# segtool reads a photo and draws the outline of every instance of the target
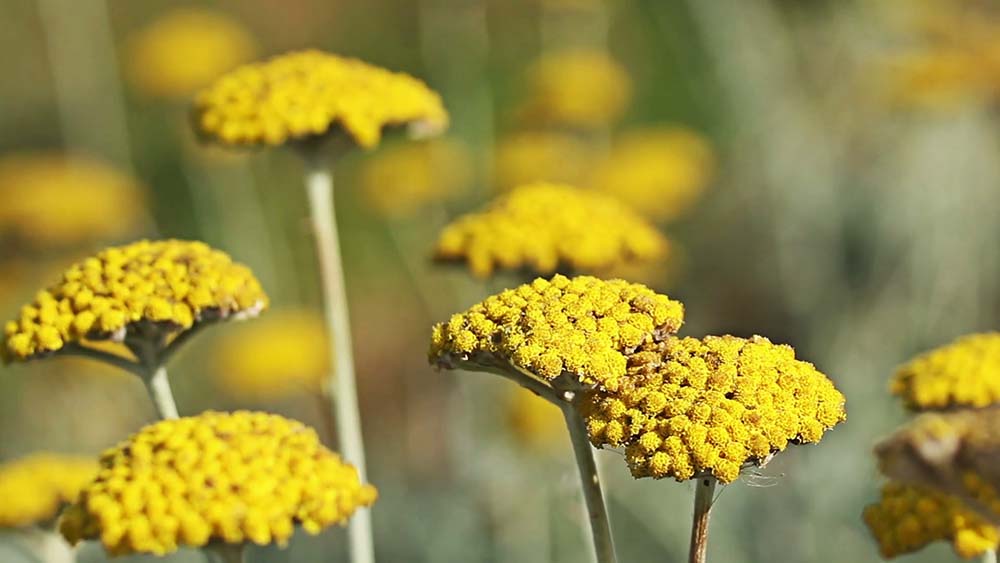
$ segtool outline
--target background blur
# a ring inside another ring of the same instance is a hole
[[[202,67],[211,69],[303,47],[317,47],[416,75],[441,92],[453,120],[440,167],[390,161],[408,140],[390,136],[377,151],[353,153],[337,162],[336,183],[370,476],[381,492],[374,510],[377,553],[384,562],[567,562],[584,560],[588,544],[580,534],[576,478],[561,423],[501,380],[483,374],[435,373],[424,360],[431,325],[523,277],[475,281],[463,268],[430,264],[436,233],[446,220],[483,204],[513,175],[579,178],[633,130],[682,126],[712,147],[698,201],[663,225],[679,249],[667,266],[641,273],[644,281],[687,304],[686,334],[762,334],[790,345],[832,378],[848,398],[849,420],[815,446],[791,448],[759,473],[725,488],[714,511],[710,552],[713,560],[733,562],[876,561],[878,552],[859,516],[880,485],[869,450],[873,441],[905,418],[885,387],[894,366],[920,351],[998,323],[1000,152],[996,110],[1000,92],[1000,15],[993,1],[953,0],[254,0],[213,3],[107,0],[0,0],[0,171],[18,169],[26,154],[75,155],[114,169],[133,194],[107,204],[69,189],[40,204],[63,233],[39,219],[18,225],[2,209],[35,197],[0,172],[0,311],[5,319],[72,261],[108,245],[146,236],[203,239],[252,267],[272,297],[274,310],[252,323],[214,327],[195,339],[171,367],[180,412],[261,407],[322,426],[321,406],[312,385],[326,358],[313,358],[319,296],[298,160],[286,150],[231,152],[197,145],[186,114]],[[140,382],[84,363],[58,360],[0,368],[0,461],[43,449],[96,454],[152,419]],[[617,453],[599,452],[621,562],[681,560],[686,550],[692,492],[689,484],[632,479]],[[541,57],[580,50],[612,57],[626,74],[605,85],[575,76],[580,98],[616,91],[621,109],[585,125],[556,123],[531,104],[532,64]],[[527,172],[504,168],[502,148],[529,134],[567,135],[591,152],[558,154]],[[335,561],[343,557],[344,533],[339,529],[314,538],[299,533],[288,550],[253,549],[250,561]],[[269,387],[257,366],[288,374],[296,388]],[[911,557],[912,562],[955,558],[945,543]],[[22,561],[11,536],[0,536],[0,561]],[[273,315],[302,322],[275,322],[264,336],[247,332]],[[180,8],[208,10],[214,16],[175,19]],[[85,546],[80,561],[103,561],[99,548]],[[19,181],[56,185],[37,170]],[[201,554],[181,551],[170,561],[201,561]],[[82,172],[77,182],[99,182]]]

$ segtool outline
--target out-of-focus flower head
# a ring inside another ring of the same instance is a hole
[[[617,390],[626,375],[626,356],[644,343],[663,338],[679,329],[683,321],[683,305],[644,286],[619,280],[604,281],[590,276],[568,277],[557,275],[550,280],[540,279],[492,296],[433,328],[429,360],[440,367],[451,368],[462,362],[481,363],[485,365],[508,364],[543,380],[553,380],[566,372],[581,384]]]
[[[560,450],[566,430],[561,409],[525,389],[519,387],[512,390],[505,403],[506,417],[509,428],[517,438],[519,444],[525,444],[537,452],[542,453]]]
[[[242,411],[233,413],[207,412],[197,416],[159,422],[144,428],[102,456],[101,469],[95,481],[84,488],[77,502],[64,513],[60,530],[72,544],[86,539],[100,540],[110,554],[149,553],[161,555],[175,551],[180,546],[202,547],[211,541],[233,544],[251,543],[285,545],[298,524],[312,535],[331,525],[345,523],[357,508],[371,505],[378,496],[374,487],[360,482],[357,471],[319,443],[316,432],[298,422],[272,414]]]
[[[672,337],[660,342],[648,341],[628,358],[628,369],[617,390],[594,390],[583,408],[593,444],[600,446],[624,447],[626,461],[634,477],[672,477],[679,481],[710,474],[725,484],[736,479],[744,466],[761,465],[790,444],[818,443],[825,432],[846,419],[845,399],[829,379],[808,362],[796,359],[792,347],[774,344],[760,336],[747,339],[730,336],[710,336],[703,339]]]
[[[268,400],[316,389],[329,371],[330,362],[324,321],[322,317],[310,311],[293,309],[273,312],[255,322],[242,324],[221,336],[215,348],[214,372],[221,388],[234,397],[252,400]]]
[[[84,247],[95,242],[115,240],[133,234],[139,229],[144,217],[144,192],[133,179],[101,161],[79,156],[69,156],[57,153],[8,154],[0,159],[0,238],[12,238],[21,243],[39,249],[63,249]]]
[[[669,244],[666,238],[642,217],[611,196],[558,184],[537,183],[521,186],[499,196],[481,211],[464,215],[445,227],[440,234],[435,251],[436,258],[445,261],[464,261],[475,276],[488,277],[497,269],[513,270],[526,269],[539,274],[550,274],[564,267],[576,272],[599,273],[624,263],[649,261],[666,258],[669,252]]]
[[[314,50],[306,50],[277,56],[266,61],[242,66],[219,79],[198,95],[195,104],[195,127],[202,136],[226,145],[242,146],[263,145],[277,146],[287,142],[313,139],[326,135],[338,127],[360,147],[370,148],[378,145],[384,128],[392,126],[408,126],[415,135],[424,136],[439,132],[447,126],[448,118],[439,96],[418,79],[403,73],[392,72],[360,61]]]
[[[615,140],[609,155],[595,167],[590,183],[597,189],[614,195],[640,212],[657,221],[668,221],[683,215],[697,202],[711,179],[714,170],[714,154],[706,138],[691,130],[678,127],[656,127],[629,131]]]
[[[520,110],[522,119],[531,124],[545,124],[587,129],[602,128],[614,123],[623,115],[632,98],[632,81],[626,69],[603,50],[576,49],[543,54],[527,71],[528,94]]]
[[[196,7],[175,8],[161,15],[150,25],[132,34],[127,44],[128,76],[139,91],[150,96],[178,99],[188,98],[222,74],[253,59],[256,51],[256,42],[248,31],[237,21],[225,13]]]
[[[913,410],[944,409],[956,407],[983,407],[1000,402],[1000,333],[993,332],[964,336],[949,344],[920,355],[899,368],[891,381],[890,388],[892,393],[902,398],[907,408]]]
[[[496,187],[501,190],[507,190],[520,185],[536,182],[566,183],[572,185],[582,185],[591,169],[595,152],[576,136],[565,133],[538,131],[530,131],[507,135],[499,139],[495,149],[494,172]]]
[[[1000,536],[997,529],[977,514],[967,508],[955,497],[927,488],[890,481],[882,487],[880,502],[865,507],[863,518],[879,545],[882,556],[887,559],[917,551],[936,541],[949,541],[958,556],[965,558],[975,557],[1000,547]]]
[[[176,335],[201,322],[254,316],[267,307],[268,299],[257,280],[246,266],[233,262],[228,255],[203,243],[170,239],[158,241],[145,240],[124,246],[109,248],[70,267],[58,283],[38,292],[33,302],[22,307],[17,319],[8,322],[5,326],[4,354],[6,359],[27,360],[60,350],[69,343],[79,344],[85,340],[110,340],[120,343],[145,324],[156,326],[164,336]]]
[[[36,525],[46,525],[55,520],[64,506],[74,501],[82,488],[93,479],[97,472],[97,463],[91,458],[48,453],[39,453],[0,465],[0,511],[0,528],[20,528]]]
[[[437,139],[411,143],[396,144],[384,148],[363,163],[361,173],[361,187],[366,200],[374,209],[387,216],[396,217],[412,216],[427,204],[452,197],[466,189],[472,181],[474,172],[472,158],[467,149],[456,141]]]

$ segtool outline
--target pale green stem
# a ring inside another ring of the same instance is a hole
[[[314,152],[303,151],[306,157],[306,185],[317,249],[317,253],[334,369],[323,388],[332,401],[339,447],[346,461],[355,466],[363,483],[367,481],[363,441],[356,386],[348,307],[336,220],[333,191],[333,175],[327,162],[314,148]],[[351,563],[374,563],[374,554],[370,509],[359,509],[348,524]]]
[[[76,559],[76,550],[70,545],[65,540],[57,531],[40,527],[26,529],[22,534],[25,543],[40,563],[73,563]]]
[[[710,511],[713,504],[716,485],[716,478],[708,476],[697,479],[694,503],[694,507],[689,554],[689,563],[705,563],[707,554],[709,519],[710,521]]]
[[[997,554],[995,550],[988,550],[982,555],[981,562],[984,563],[997,563]]]
[[[154,370],[152,376],[144,378],[147,389],[161,419],[167,420],[180,418],[178,412],[169,381],[167,377],[167,371],[165,366],[160,366]]]

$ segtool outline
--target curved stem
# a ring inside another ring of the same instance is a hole
[[[75,343],[68,343],[55,354],[65,356],[74,356],[96,360],[112,366],[126,371],[134,375],[142,377],[144,373],[142,365],[137,362],[114,354],[91,348]]]
[[[717,480],[713,477],[701,477],[697,481],[694,505],[694,510],[689,553],[689,563],[706,563],[710,512],[714,499],[714,494]]]
[[[161,365],[154,370],[151,376],[143,377],[144,382],[154,404],[161,419],[167,420],[180,418],[179,416],[167,375],[166,367]]]
[[[324,386],[324,391],[331,399],[337,426],[337,436],[342,455],[347,461],[355,466],[362,481],[367,481],[361,422],[357,396],[347,300],[334,205],[333,178],[329,164],[319,153],[320,147],[312,147],[303,151],[306,158],[306,185],[317,248],[317,256],[321,277],[334,369]],[[372,563],[374,559],[370,509],[361,509],[356,512],[348,526],[351,563]]]

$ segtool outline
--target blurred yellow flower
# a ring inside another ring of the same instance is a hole
[[[293,309],[273,312],[252,323],[245,323],[222,335],[215,348],[214,367],[215,376],[221,388],[234,397],[252,400],[268,400],[317,389],[330,367],[325,324],[323,318],[312,311]]]
[[[540,123],[581,128],[601,128],[616,122],[624,113],[632,98],[632,84],[630,76],[624,67],[602,50],[578,49],[543,54],[527,71],[527,97],[521,108],[521,115],[526,122],[534,124]]]
[[[143,222],[145,204],[143,191],[134,180],[105,163],[93,159],[56,153],[6,154],[0,160],[0,238],[9,237],[33,247],[62,249],[84,247],[95,242],[112,241],[135,233]]]
[[[98,467],[96,462],[90,458],[49,453],[39,453],[0,465],[0,519],[0,528],[20,528],[35,525],[46,525],[53,522],[65,505],[74,501],[81,489],[95,477]]]
[[[132,34],[127,43],[128,76],[139,91],[151,96],[179,99],[192,96],[219,76],[253,59],[257,47],[252,36],[239,22],[222,12],[193,7],[174,8],[159,16],[151,25]]]
[[[447,199],[465,190],[472,183],[474,174],[472,158],[467,149],[456,141],[437,139],[414,143],[396,144],[382,149],[363,163],[361,171],[361,188],[366,200],[374,209],[387,216],[395,217],[412,216],[427,204]]]
[[[949,344],[922,354],[899,368],[894,375],[890,385],[890,391],[903,399],[906,407],[912,410],[941,409],[956,407],[984,407],[1000,402],[1000,332],[965,335]]]
[[[439,96],[419,80],[403,73],[396,73],[356,60],[314,50],[306,50],[278,56],[267,61],[243,66],[222,77],[198,95],[195,105],[196,128],[203,136],[227,145],[280,145],[286,142],[311,139],[325,135],[337,125],[359,146],[370,148],[378,145],[384,128],[392,126],[408,126],[415,134],[424,135],[439,132],[447,126],[448,118]]]
[[[585,143],[573,135],[553,132],[523,132],[504,136],[499,139],[495,148],[494,171],[496,187],[501,190],[508,190],[516,186],[540,181],[581,185],[586,179],[595,155],[593,150]]]
[[[197,416],[163,421],[146,427],[101,456],[101,469],[95,481],[83,489],[78,501],[65,512],[60,530],[71,543],[98,538],[110,554],[148,553],[162,555],[175,551],[180,546],[202,547],[212,541],[230,544],[286,544],[298,524],[312,535],[331,525],[345,523],[358,508],[371,505],[378,496],[374,487],[360,482],[356,470],[320,444],[315,431],[298,422],[272,414],[253,412],[218,413],[209,411]]]
[[[706,138],[691,130],[678,127],[652,127],[626,132],[614,141],[610,154],[595,167],[590,182],[596,189],[614,195],[638,211],[657,221],[672,220],[686,213],[700,197],[710,181],[714,170],[714,154]]]
[[[625,459],[634,477],[672,477],[679,481],[709,474],[726,484],[736,479],[744,466],[764,464],[773,454],[784,450],[788,444],[818,443],[825,432],[846,419],[844,396],[810,363],[796,359],[791,346],[774,344],[760,336],[746,339],[729,336],[708,336],[703,339],[670,337],[661,342],[647,341],[628,358],[627,373],[616,390],[594,390],[582,409],[594,446],[625,447]]]
[[[172,335],[190,329],[195,323],[236,317],[254,316],[268,306],[268,299],[249,268],[232,261],[228,255],[203,243],[172,240],[142,241],[119,247],[109,248],[70,267],[56,284],[39,292],[33,302],[22,307],[18,318],[6,323],[4,348],[6,359],[25,360],[59,350],[68,343],[78,343],[84,339],[122,342],[143,323],[154,325]]]
[[[610,196],[559,184],[535,183],[518,187],[492,201],[481,211],[461,216],[443,229],[436,244],[435,257],[442,261],[465,261],[471,272],[478,277],[488,277],[497,269],[526,269],[539,274],[549,274],[563,267],[576,272],[599,273],[624,263],[652,261],[667,258],[670,244],[663,235],[636,213]]]
[[[562,450],[566,430],[562,410],[548,401],[521,387],[516,387],[509,394],[504,405],[508,427],[517,438],[519,444],[523,444],[540,453]]]

